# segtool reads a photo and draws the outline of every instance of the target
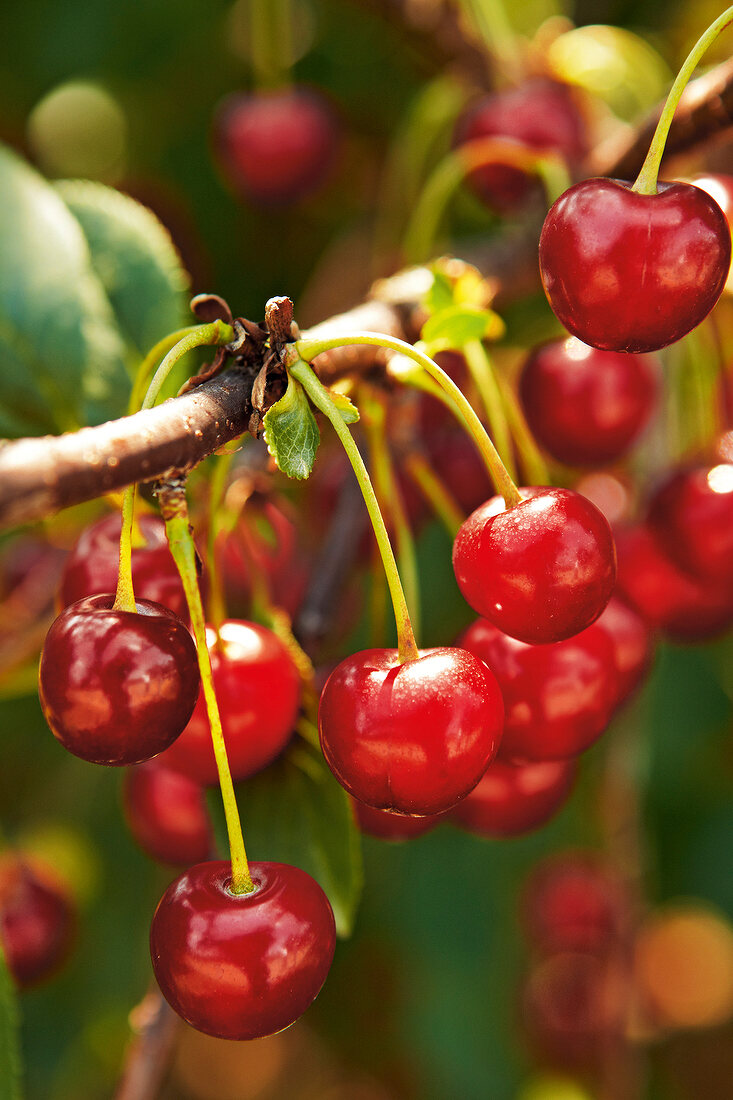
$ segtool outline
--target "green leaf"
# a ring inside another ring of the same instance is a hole
[[[430,316],[454,305],[454,299],[453,282],[446,273],[433,268],[433,281],[423,300],[423,304]]]
[[[358,422],[360,417],[359,411],[347,395],[328,388],[328,395],[336,406],[343,420],[346,424],[350,424]]]
[[[96,423],[124,411],[129,388],[123,353],[123,344],[104,290],[92,269],[88,248],[80,227],[52,187],[14,153],[0,145],[0,401],[3,433],[6,437],[71,428],[83,422]]]
[[[21,1062],[19,1036],[19,1015],[15,988],[8,970],[3,950],[0,943],[0,1100],[21,1100]]]
[[[288,375],[288,387],[283,397],[269,408],[264,418],[264,436],[269,452],[275,460],[279,469],[289,477],[297,479],[306,479],[310,474],[320,440],[319,429],[309,401],[300,383]]]
[[[90,249],[92,266],[107,294],[121,331],[140,357],[167,333],[182,327],[188,315],[189,277],[166,229],[151,211],[130,197],[99,183],[82,180],[65,180],[55,183],[57,191],[81,226]]]
[[[459,350],[472,341],[481,340],[490,335],[494,327],[494,315],[491,311],[471,307],[450,305],[450,307],[442,309],[429,318],[422,328],[421,337],[430,354],[449,349]]]

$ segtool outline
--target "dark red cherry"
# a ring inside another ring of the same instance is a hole
[[[619,565],[618,594],[640,612],[649,622],[674,640],[685,642],[704,640],[720,633],[733,622],[733,592],[730,587],[719,584],[704,584],[679,568],[667,555],[652,531],[645,524],[616,531]]]
[[[703,320],[718,299],[727,278],[731,255],[730,231],[722,211],[707,193],[687,183],[659,183],[657,195],[637,194],[627,182],[598,178],[585,180],[566,191],[549,210],[540,238],[540,272],[551,308],[572,335],[599,349],[630,352],[652,352],[681,338]]]
[[[414,838],[431,830],[446,817],[442,814],[428,816],[416,817],[371,807],[355,799],[351,799],[355,816],[361,832],[379,839],[398,842]]]
[[[0,934],[9,970],[20,987],[25,988],[51,977],[65,961],[73,944],[76,922],[74,907],[66,892],[51,870],[35,859],[31,860],[7,851],[0,858]]]
[[[53,734],[71,753],[91,762],[110,765],[134,764],[150,758],[165,750],[183,730],[192,712],[200,686],[196,649],[188,629],[170,610],[150,601],[137,600],[137,613],[113,610],[114,594],[92,596],[69,606],[57,617],[48,632],[40,659],[39,688],[42,709]]]
[[[572,638],[549,645],[537,646],[524,643],[505,634],[485,619],[478,619],[462,634],[460,644],[485,662],[495,675],[504,698],[505,712],[504,732],[500,748],[500,759],[512,761],[534,761],[563,760],[584,751],[601,736],[608,724],[617,699],[617,678],[612,644],[605,630],[596,623]]]
[[[306,87],[293,87],[270,92],[231,95],[219,107],[215,121],[215,144],[223,169],[230,184],[247,198],[259,203],[276,205],[296,202],[316,190],[327,176],[333,163],[338,142],[338,128],[333,111],[321,95]]]
[[[285,646],[272,631],[255,623],[238,620],[226,620],[217,634],[207,627],[207,638],[211,659],[214,684],[232,776],[235,781],[243,780],[263,769],[279,755],[291,738],[298,714],[301,684],[298,672]],[[166,753],[161,763],[188,776],[200,785],[217,785],[218,777],[204,697],[201,691],[190,721],[178,740]]]
[[[596,852],[572,851],[549,858],[535,868],[526,885],[522,900],[522,914],[529,938],[542,952],[579,951],[605,955],[617,944],[628,915],[629,902],[621,882]]]
[[[65,564],[60,589],[60,600],[64,607],[85,597],[116,590],[118,578],[121,517],[119,513],[112,513],[83,531]],[[133,583],[136,597],[162,604],[178,615],[184,622],[188,622],[189,616],[185,595],[176,566],[168,547],[164,522],[157,516],[141,513],[136,519],[137,526],[145,541],[145,546],[134,546],[132,552]]]
[[[483,663],[463,649],[437,647],[401,664],[396,650],[375,649],[359,652],[343,660],[331,675],[321,695],[319,711],[320,739],[326,761],[340,783],[357,799],[374,808],[421,816],[444,812],[475,787],[496,752],[502,731],[503,709],[501,694],[493,676]]]
[[[612,646],[617,683],[617,705],[623,703],[640,685],[649,669],[653,655],[653,640],[648,622],[629,605],[614,595],[595,625],[607,633]]]
[[[126,821],[135,840],[143,851],[156,861],[176,865],[188,865],[206,860],[210,856],[214,845],[213,834],[202,787],[186,776],[162,766],[157,759],[140,764],[126,772],[123,785],[123,804]]]
[[[528,424],[537,440],[554,459],[570,465],[591,466],[612,462],[624,455],[651,416],[656,393],[657,373],[649,359],[638,355],[595,349],[573,337],[544,344],[533,351],[525,364],[520,378],[519,391]]]
[[[178,877],[164,894],[153,917],[150,940],[153,968],[161,991],[173,1009],[191,1026],[209,1035],[232,1040],[248,1040],[271,1035],[289,1026],[305,1012],[322,988],[333,958],[335,947],[335,923],[329,900],[314,879],[296,867],[270,862],[250,863],[250,873],[256,889],[249,894],[235,895],[230,892],[231,864],[222,861],[197,864]]]
[[[723,463],[712,467],[707,466],[674,472],[656,491],[649,502],[648,521],[668,556],[681,568],[706,583],[733,587],[733,464]]]
[[[460,590],[471,607],[509,635],[532,644],[557,642],[580,632],[597,618],[610,598],[616,578],[615,550],[610,528],[603,514],[586,498],[568,489],[534,488],[520,490],[524,499],[516,506],[506,509],[502,497],[493,497],[469,516],[457,534],[453,550],[453,566]]]
[[[485,137],[508,138],[535,151],[541,150],[558,154],[572,164],[581,158],[586,148],[585,126],[572,90],[568,85],[545,77],[539,77],[514,88],[487,96],[471,106],[457,126],[457,140],[459,144]],[[516,167],[498,163],[484,166],[472,172],[469,177],[470,185],[488,205],[502,213],[513,211],[522,205],[533,191],[540,191],[536,179]]]
[[[470,832],[480,836],[497,837],[508,837],[527,833],[545,824],[567,800],[572,789],[576,772],[575,760],[565,760],[518,764],[495,760],[490,764],[479,783],[450,813],[451,819]]]

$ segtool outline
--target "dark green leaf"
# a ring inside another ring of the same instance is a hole
[[[22,1094],[20,1081],[21,1077],[21,1064],[19,1038],[19,1015],[15,987],[8,971],[3,950],[0,943],[0,1100],[21,1100]]]
[[[55,185],[65,203],[81,226],[89,246],[93,268],[105,290],[123,334],[141,358],[163,336],[185,324],[188,313],[189,278],[167,231],[151,211],[130,197],[102,184],[83,180],[64,180]]]
[[[472,341],[481,340],[490,333],[494,325],[492,312],[472,307],[451,306],[436,313],[428,319],[421,331],[421,338],[427,347],[429,355],[441,350],[453,349],[459,350]]]
[[[275,460],[279,469],[289,477],[297,479],[306,479],[310,474],[320,440],[320,434],[313,411],[300,383],[289,376],[287,390],[283,397],[270,408],[264,418],[264,436],[269,451]]]

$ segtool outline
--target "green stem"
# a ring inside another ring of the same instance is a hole
[[[520,83],[524,67],[516,35],[510,22],[502,0],[462,0],[462,6],[467,10],[490,54],[510,83]]]
[[[449,491],[433,470],[424,456],[414,451],[405,456],[404,462],[406,470],[450,535],[454,538],[466,517]]]
[[[128,414],[133,414],[139,410],[145,393],[156,366],[167,353],[184,337],[190,333],[198,330],[200,326],[196,325],[183,328],[169,334],[158,341],[145,357],[138,369],[131,392],[128,407]]]
[[[119,561],[118,581],[113,610],[135,612],[136,608],[132,575],[132,563],[131,559],[134,506],[136,487],[134,483],[127,487],[123,495]]]
[[[724,11],[708,28],[693,47],[682,66],[671,88],[650,144],[649,150],[632,190],[640,194],[653,195],[657,193],[657,180],[667,138],[674,114],[684,90],[687,84],[703,55],[721,32],[733,22],[733,5]]]
[[[497,379],[510,432],[518,453],[521,466],[529,484],[534,485],[550,485],[550,476],[547,465],[533,437],[510,381],[498,374]]]
[[[256,89],[263,91],[272,90],[286,85],[293,58],[290,0],[248,0],[250,16],[250,53]]]
[[[484,346],[479,340],[471,340],[462,348],[470,373],[476,385],[487,415],[489,427],[498,452],[509,473],[515,481],[517,476],[512,445],[512,441],[501,395],[492,363]]]
[[[217,552],[217,542],[223,526],[221,521],[222,503],[233,458],[234,451],[217,456],[210,484],[208,508],[209,514],[207,541],[207,550],[209,581],[209,619],[218,636],[220,628],[227,617],[226,606],[219,556]]]
[[[152,408],[173,366],[189,351],[202,346],[217,346],[231,342],[234,337],[234,331],[231,326],[218,319],[214,322],[189,329],[186,335],[179,340],[175,344],[165,356],[156,371],[141,405],[141,409]]]
[[[397,629],[399,658],[402,663],[419,658],[419,654],[399,573],[386,528],[368,472],[354,440],[338,409],[308,363],[299,358],[287,366],[293,378],[300,382],[312,402],[330,421],[349,459],[360,486],[375,534],[390,592]]]
[[[434,361],[417,347],[383,333],[356,332],[325,338],[304,338],[294,345],[295,351],[307,362],[323,352],[337,347],[362,344],[389,348],[402,354],[416,362],[443,388],[461,412],[467,427],[484,461],[498,493],[503,497],[507,508],[520,503],[522,499],[513,481],[503,464],[491,440],[472,407],[456,384]]]

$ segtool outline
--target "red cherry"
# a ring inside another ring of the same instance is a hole
[[[494,677],[481,661],[458,648],[435,648],[401,664],[396,650],[375,649],[359,652],[341,662],[329,678],[320,699],[319,726],[322,747],[326,761],[338,780],[356,798],[374,808],[421,816],[439,813],[450,808],[476,785],[497,750],[503,719],[502,699]]]
[[[114,594],[105,594],[82,599],[65,609],[51,625],[44,644],[39,671],[39,690],[43,712],[54,736],[72,753],[90,762],[111,765],[133,764],[151,758],[166,749],[183,730],[193,710],[200,684],[195,644],[185,625],[170,610],[150,601],[137,600],[137,613],[113,610]]]
[[[231,95],[219,107],[215,121],[215,144],[225,173],[232,186],[250,200],[266,204],[285,204],[295,202],[316,190],[328,175],[335,156],[338,136],[334,113],[324,98],[310,88],[296,87],[270,92]]]
[[[526,644],[505,634],[485,619],[478,619],[466,630],[459,640],[461,645],[480,658],[492,669],[501,689],[505,706],[505,724],[499,757],[512,761],[564,760],[585,750],[600,737],[608,725],[617,697],[617,679],[611,642],[606,631],[596,624],[570,639],[549,645],[537,646]]]
[[[458,142],[462,143],[484,137],[495,137],[511,139],[535,151],[542,150],[559,154],[571,163],[578,161],[586,150],[585,127],[570,86],[541,76],[514,88],[485,97],[471,107],[457,127]],[[510,212],[521,206],[534,190],[539,190],[537,181],[518,168],[498,163],[475,169],[468,178],[471,186],[487,204],[500,212]]]
[[[223,861],[198,864],[177,878],[162,897],[153,918],[150,937],[153,968],[162,993],[175,1011],[191,1026],[207,1034],[231,1040],[253,1039],[271,1035],[289,1026],[305,1012],[323,986],[335,951],[335,922],[328,899],[314,879],[296,867],[270,862],[250,863],[250,873],[256,889],[249,894],[237,895],[230,893],[231,865]]]
[[[352,799],[353,809],[361,832],[382,840],[395,841],[402,841],[419,836],[431,830],[444,818],[444,814],[416,817],[370,807],[356,799]]]
[[[556,642],[576,634],[595,621],[609,600],[616,578],[615,550],[610,527],[601,512],[586,498],[568,489],[536,488],[521,490],[523,501],[507,510],[502,497],[493,497],[468,517],[457,534],[453,550],[453,564],[459,588],[469,604],[508,635],[533,644]]]
[[[298,672],[285,646],[273,632],[257,624],[239,620],[228,620],[221,625],[218,637],[213,629],[207,627],[207,642],[211,658],[213,679],[232,776],[235,781],[243,780],[263,769],[279,755],[290,740],[296,723],[300,699],[300,680]],[[161,763],[188,776],[201,786],[217,785],[218,777],[204,697],[201,691],[190,721],[180,737],[166,753]]]
[[[116,590],[118,578],[121,517],[119,513],[112,513],[84,530],[66,561],[60,586],[60,600],[65,607],[85,597]],[[188,622],[189,614],[185,596],[176,565],[169,551],[164,523],[158,516],[142,514],[137,517],[137,524],[146,542],[146,546],[134,547],[132,551],[133,583],[136,597],[162,604],[180,617],[184,622]]]
[[[715,636],[728,627],[733,620],[733,594],[729,586],[705,585],[681,570],[666,554],[651,530],[643,525],[616,531],[619,570],[618,593],[653,625],[675,640],[686,642],[702,640]]]
[[[567,329],[585,343],[607,350],[634,352],[655,351],[681,338],[705,318],[717,300],[726,281],[731,257],[730,231],[722,211],[708,194],[689,184],[660,182],[658,195],[639,194],[621,180],[588,179],[567,190],[548,211],[540,239],[540,271],[551,308]]]
[[[230,611],[237,606],[248,608],[251,601],[251,563],[265,575],[272,601],[292,617],[296,614],[302,600],[308,581],[309,572],[299,540],[295,522],[285,501],[261,500],[249,499],[247,503],[244,517],[233,531],[222,538],[220,547],[222,566]]]
[[[533,943],[543,952],[578,951],[606,955],[617,943],[627,916],[628,899],[620,881],[595,852],[566,852],[542,862],[532,873],[527,883],[522,901],[522,911],[528,935]]]
[[[733,464],[724,463],[713,467],[706,466],[674,472],[654,493],[649,504],[648,521],[664,550],[679,567],[706,583],[726,585],[729,589],[733,584]]]
[[[520,379],[519,392],[529,426],[539,443],[559,462],[580,466],[610,463],[623,455],[648,421],[655,399],[657,374],[649,360],[641,356],[595,349],[572,337],[546,343],[533,351],[524,366]]]
[[[650,629],[647,621],[620,598],[614,595],[595,625],[607,634],[612,646],[617,683],[617,706],[625,701],[641,683],[649,669],[653,654],[653,643]]]
[[[566,801],[572,789],[576,772],[575,760],[514,764],[495,760],[490,764],[479,783],[450,813],[451,819],[469,831],[480,836],[497,837],[509,837],[529,832],[545,824]]]
[[[73,905],[51,870],[36,860],[30,861],[14,853],[5,852],[0,858],[0,934],[8,967],[18,985],[25,988],[52,976],[67,958],[73,942],[76,922]]]
[[[156,760],[144,763],[128,770],[125,774],[123,788],[123,802],[126,821],[135,840],[144,852],[156,861],[176,865],[187,865],[207,860],[213,849],[213,835],[202,788],[186,776],[165,767]]]

